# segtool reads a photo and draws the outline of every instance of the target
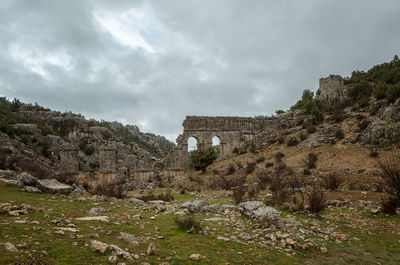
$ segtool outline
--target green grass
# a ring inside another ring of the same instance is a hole
[[[251,243],[247,245],[231,242],[218,241],[216,236],[223,236],[232,231],[232,226],[218,223],[202,222],[202,226],[218,230],[208,235],[187,233],[175,225],[173,214],[156,214],[151,207],[136,206],[125,201],[101,202],[89,199],[84,202],[76,201],[76,195],[64,196],[55,196],[47,194],[35,194],[23,192],[0,184],[0,202],[11,202],[17,204],[26,203],[36,207],[44,207],[44,212],[32,212],[25,216],[13,217],[6,214],[0,214],[0,249],[2,243],[10,242],[16,245],[25,242],[26,248],[17,247],[20,252],[14,253],[1,249],[0,264],[29,264],[33,261],[38,264],[108,264],[107,258],[111,253],[101,254],[90,249],[90,241],[89,234],[97,233],[100,237],[94,239],[126,249],[133,254],[145,253],[150,242],[156,242],[157,256],[145,255],[131,264],[140,264],[144,262],[156,265],[166,261],[170,264],[302,264],[378,264],[400,264],[400,234],[392,233],[393,229],[371,228],[367,231],[351,227],[351,222],[340,220],[340,214],[374,222],[381,222],[383,226],[388,222],[400,231],[400,217],[377,216],[346,210],[327,210],[322,214],[321,227],[333,223],[338,226],[337,230],[358,238],[359,241],[337,243],[328,241],[328,252],[295,250],[296,254],[293,258],[269,248],[265,249]],[[64,235],[55,234],[55,225],[50,222],[57,218],[66,218],[67,215],[80,231],[75,234],[83,237],[76,239],[70,237],[71,232],[65,231]],[[73,218],[85,216],[92,207],[104,207],[107,211],[103,214],[110,217],[111,223],[77,221]],[[118,238],[121,231],[141,237],[150,237],[150,239],[136,247]],[[195,196],[175,194],[174,204],[178,205],[187,200],[194,200]],[[283,216],[290,214],[300,220],[312,219],[306,214],[295,214],[284,211]],[[189,255],[196,253],[206,257],[200,262],[190,260]],[[195,214],[198,221],[215,215]],[[121,223],[120,216],[130,216],[127,223]],[[208,196],[216,192],[208,191],[200,196]],[[131,217],[137,214],[143,217],[139,220]],[[327,217],[337,214],[338,220]],[[26,220],[26,223],[14,223],[18,220]],[[248,226],[244,231],[250,231],[252,226]],[[37,220],[40,224],[29,224]],[[151,220],[150,216],[156,216],[155,220]],[[247,221],[243,216],[238,219]],[[223,202],[228,200],[223,198]]]

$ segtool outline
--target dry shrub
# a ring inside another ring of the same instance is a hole
[[[275,155],[275,159],[277,163],[282,162],[282,158],[286,155],[281,152],[277,152]]]
[[[225,174],[228,175],[234,174],[236,170],[236,169],[233,164],[230,164],[226,170]]]
[[[295,137],[290,137],[287,142],[287,146],[296,146],[299,142],[299,140]]]
[[[265,161],[267,159],[263,156],[260,156],[260,157],[256,159],[256,163],[261,163]]]
[[[380,176],[383,180],[384,188],[387,194],[381,198],[381,204],[383,212],[390,214],[395,214],[398,207],[400,207],[400,152],[395,153],[393,152],[378,160],[378,168],[380,172]]]
[[[246,170],[248,174],[250,174],[254,172],[256,165],[256,163],[254,162],[248,162],[247,165]]]
[[[307,186],[307,184],[304,177],[297,176],[293,176],[287,179],[287,184],[290,189],[290,193],[292,197],[292,202],[295,207],[296,210],[303,210],[305,206],[305,196],[304,191]]]
[[[276,139],[279,144],[283,144],[285,141],[285,137],[284,136],[280,136]]]
[[[370,125],[371,121],[367,120],[365,120],[361,121],[358,125],[358,129],[361,131],[363,131]]]
[[[55,176],[56,179],[61,182],[64,183],[71,185],[75,183],[76,181],[75,174],[67,172],[67,171],[62,170],[60,173]]]
[[[186,194],[186,192],[194,192],[194,191],[198,192],[201,190],[201,186],[196,182],[188,180],[190,179],[188,178],[181,178],[175,182],[175,188],[180,191],[181,194]]]
[[[233,191],[233,196],[235,204],[239,204],[239,203],[243,202],[246,194],[246,188],[245,190],[244,186],[238,186],[240,187],[235,187],[235,189]]]
[[[219,174],[219,170],[215,169],[213,169],[212,172],[212,174],[217,175]]]
[[[336,191],[342,185],[345,179],[336,172],[332,172],[327,175],[322,177],[322,179],[325,185],[325,188],[332,191]]]
[[[370,151],[369,156],[372,157],[378,157],[379,156],[379,152],[377,148],[370,148]]]
[[[126,191],[124,188],[125,182],[126,181],[122,179],[118,180],[109,180],[103,179],[92,188],[90,192],[93,194],[98,195],[102,195],[110,197],[114,197],[120,199],[126,198]]]
[[[308,124],[306,128],[306,130],[308,134],[312,134],[316,132],[316,130],[317,130],[315,126],[311,124]]]
[[[270,189],[272,193],[272,200],[276,203],[280,205],[281,205],[287,201],[290,195],[287,191],[286,189],[287,187],[287,183],[284,179],[283,174],[287,168],[286,164],[284,162],[280,161],[281,162],[277,163],[274,169],[274,175],[271,182]],[[283,154],[281,153],[277,153],[276,156],[277,160],[281,158]]]
[[[230,165],[226,173],[226,174],[216,176],[216,177],[212,178],[211,188],[215,188],[219,189],[230,190],[234,187],[241,186],[245,183],[246,179],[246,175],[237,173],[240,171],[234,171],[230,169],[234,168],[233,165]],[[227,174],[230,173],[232,174]]]
[[[174,197],[171,190],[166,190],[166,191],[159,194],[154,194],[152,190],[148,190],[146,194],[139,196],[140,197],[136,198],[146,202],[148,201],[159,200],[161,200],[167,202],[174,200]]]
[[[188,177],[188,180],[194,182],[199,185],[203,185],[204,183],[204,177],[200,176],[198,176],[190,174]]]
[[[318,157],[316,153],[313,151],[309,153],[308,153],[305,159],[304,158],[304,163],[305,163],[308,169],[311,169],[316,167],[316,162],[318,161]]]
[[[256,173],[256,178],[259,184],[260,188],[261,189],[265,189],[266,185],[272,182],[272,177],[264,171],[259,171],[257,172]]]
[[[265,164],[265,168],[269,168],[275,165],[273,164],[275,163],[269,162],[268,162]]]
[[[257,195],[259,194],[260,190],[258,185],[253,185],[255,184],[248,186],[247,194],[248,194],[249,199],[253,200],[256,199]]]
[[[193,233],[201,231],[202,229],[200,222],[195,219],[194,216],[191,215],[186,217],[181,218],[177,217],[174,218],[174,223],[180,228],[185,230],[189,233]]]
[[[320,187],[315,184],[307,191],[307,197],[309,206],[308,209],[311,213],[318,215],[319,215],[320,212],[326,208],[326,203],[325,196],[323,191]]]
[[[288,193],[286,189],[287,185],[284,180],[282,176],[281,176],[278,175],[273,177],[270,188],[272,195],[272,200],[279,205],[281,205],[289,200],[289,198],[290,194]]]
[[[336,122],[340,122],[344,120],[344,112],[342,108],[338,105],[337,105],[333,107],[331,119]]]

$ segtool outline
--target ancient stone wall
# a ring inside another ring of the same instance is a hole
[[[173,151],[166,157],[165,162],[167,170],[174,171],[172,170],[179,171],[187,168],[188,162],[188,141],[190,137],[194,137],[197,141],[197,145],[202,144],[207,147],[212,145],[212,140],[214,136],[218,137],[220,141],[219,151],[220,151],[219,157],[221,158],[226,157],[232,154],[235,148],[240,148],[247,141],[252,140],[256,132],[267,126],[271,126],[276,123],[276,119],[273,117],[258,117],[254,118],[248,117],[215,117],[193,116],[187,116],[183,123],[184,131],[177,139],[177,145]]]

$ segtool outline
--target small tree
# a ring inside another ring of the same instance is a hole
[[[204,174],[207,167],[211,164],[216,160],[218,156],[216,150],[212,146],[208,147],[205,147],[204,144],[199,144],[198,149],[191,152],[190,155],[190,159],[189,166],[194,169],[197,170],[202,170]]]
[[[385,187],[386,194],[381,200],[381,204],[383,212],[391,214],[395,214],[398,207],[400,207],[400,153],[396,153],[392,153],[387,155],[381,158],[378,162],[378,168]]]

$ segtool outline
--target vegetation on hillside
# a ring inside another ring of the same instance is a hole
[[[321,122],[324,118],[325,113],[334,114],[345,107],[351,106],[356,104],[360,107],[366,107],[369,105],[371,97],[372,97],[378,100],[385,99],[390,103],[400,98],[400,61],[397,54],[391,62],[377,65],[366,72],[362,71],[353,71],[351,77],[345,78],[344,82],[349,88],[347,96],[349,97],[343,101],[332,105],[328,105],[314,97],[314,93],[307,89],[303,91],[302,98],[296,104],[291,107],[291,110],[300,110],[300,115],[311,115],[316,122]]]

